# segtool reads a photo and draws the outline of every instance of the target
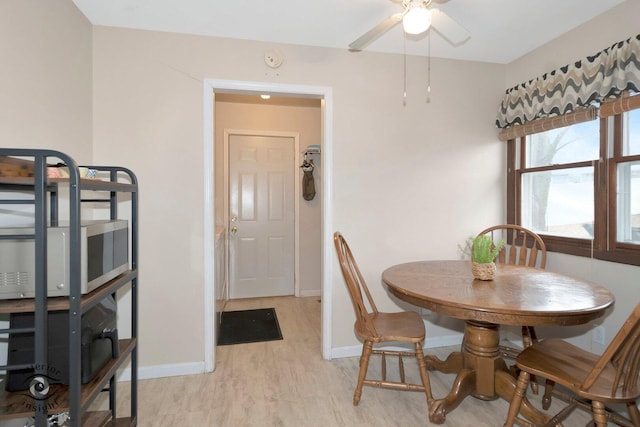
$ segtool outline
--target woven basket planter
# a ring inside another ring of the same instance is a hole
[[[496,266],[494,262],[488,263],[478,263],[472,262],[472,273],[475,278],[481,280],[493,280],[496,270]]]

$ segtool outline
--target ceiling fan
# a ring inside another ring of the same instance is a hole
[[[431,26],[453,45],[458,45],[467,40],[470,36],[467,30],[439,9],[431,7],[431,3],[444,3],[449,0],[400,0],[402,1],[395,1],[400,3],[404,10],[392,15],[354,41],[349,46],[349,51],[361,51],[369,44],[393,27],[402,21],[405,33],[410,34],[420,34],[428,30]]]

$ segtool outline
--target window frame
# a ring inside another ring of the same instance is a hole
[[[623,122],[624,112],[598,119],[600,132],[599,159],[592,161],[584,161],[559,165],[526,168],[526,135],[512,139],[507,141],[507,223],[522,225],[521,209],[522,185],[523,174],[541,171],[580,167],[593,166],[594,182],[594,218],[593,239],[576,238],[553,235],[537,232],[543,239],[548,251],[633,265],[640,265],[640,244],[635,244],[617,241],[617,166],[622,163],[640,160],[640,155],[623,155]]]
[[[618,165],[625,163],[640,161],[640,155],[623,155],[624,127],[623,114],[618,114],[613,117],[613,154],[608,158],[609,180],[609,186],[608,190],[611,195],[610,213],[609,218],[611,231],[608,237],[608,243],[611,250],[606,252],[615,252],[618,255],[612,259],[605,252],[604,259],[616,261],[619,258],[633,260],[640,252],[640,244],[635,244],[617,241],[617,236],[618,226],[617,222],[618,218],[617,211],[618,206],[615,199],[615,195],[617,191]],[[624,263],[632,263],[636,265],[640,265],[640,263],[626,262]]]

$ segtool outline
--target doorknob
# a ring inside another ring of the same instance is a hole
[[[237,222],[238,218],[235,214],[234,216],[231,217],[231,222]]]
[[[237,227],[233,226],[230,231],[231,234],[234,235],[237,233]]]

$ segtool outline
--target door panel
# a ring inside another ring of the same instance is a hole
[[[256,185],[257,178],[256,174],[242,174],[240,177],[241,182],[240,189],[241,194],[240,198],[241,202],[238,207],[239,214],[238,217],[243,221],[252,221],[256,220],[255,208],[257,204],[256,198],[257,196]]]
[[[229,139],[229,167],[230,231],[236,226],[237,232],[230,234],[230,298],[240,298],[289,295],[294,293],[294,177],[295,170],[294,159],[294,141],[291,137],[230,134]]]

